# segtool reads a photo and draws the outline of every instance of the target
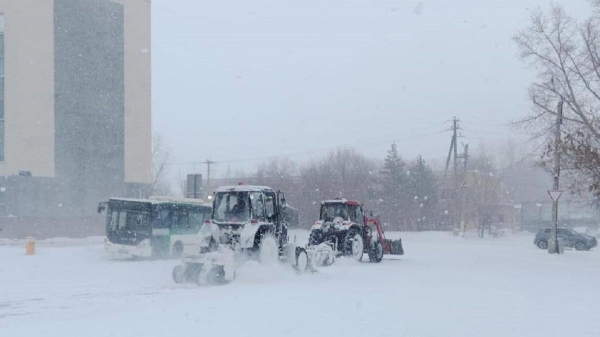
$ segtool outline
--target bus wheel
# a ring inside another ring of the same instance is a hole
[[[178,265],[174,267],[172,273],[173,280],[177,283],[183,283],[185,279],[185,271],[183,266],[179,265]]]
[[[181,241],[177,241],[174,245],[173,250],[173,256],[177,257],[181,257],[183,253],[184,249],[183,243]]]

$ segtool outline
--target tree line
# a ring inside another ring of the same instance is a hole
[[[299,165],[287,158],[276,158],[258,165],[256,172],[243,179],[251,184],[267,185],[285,192],[291,206],[299,210],[301,227],[309,227],[318,218],[320,202],[338,197],[357,200],[363,202],[366,210],[380,216],[383,223],[391,230],[430,230],[450,229],[458,225],[456,205],[452,202],[457,196],[452,190],[453,183],[450,178],[445,182],[442,172],[435,172],[422,156],[407,161],[399,154],[396,144],[392,143],[385,157],[379,160],[367,157],[351,148],[339,148],[318,159]],[[467,178],[461,191],[463,204],[459,205],[464,212],[460,215],[465,223],[470,223],[481,229],[490,227],[495,207],[500,201],[502,193],[501,178],[495,175],[495,169],[489,156],[482,154],[475,156],[470,170],[461,173],[460,179]]]

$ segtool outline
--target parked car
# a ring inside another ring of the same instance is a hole
[[[595,237],[588,235],[579,233],[573,230],[565,228],[558,228],[557,233],[557,237],[562,240],[565,247],[569,247],[574,248],[577,250],[589,250],[597,246],[597,240]],[[547,249],[551,236],[551,228],[545,228],[539,230],[536,235],[533,243],[541,249]]]

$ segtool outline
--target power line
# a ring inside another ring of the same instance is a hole
[[[251,162],[276,158],[287,157],[293,157],[309,155],[334,150],[338,148],[369,145],[390,140],[402,140],[420,137],[425,137],[445,132],[448,130],[441,130],[434,132],[425,134],[413,135],[409,135],[405,137],[397,138],[398,135],[403,135],[407,133],[423,130],[442,125],[444,123],[436,123],[424,127],[411,129],[400,133],[391,134],[386,136],[367,141],[363,141],[344,144],[323,148],[304,151],[286,154],[255,157],[213,161],[212,164],[221,163],[228,163]],[[201,165],[206,164],[206,162],[172,162],[171,165]]]

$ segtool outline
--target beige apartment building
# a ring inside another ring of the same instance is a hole
[[[4,221],[11,224],[20,219],[19,226],[34,226],[39,231],[70,222],[76,227],[79,219],[93,217],[98,202],[112,196],[144,196],[151,178],[151,2],[147,0],[0,0],[0,229]]]

